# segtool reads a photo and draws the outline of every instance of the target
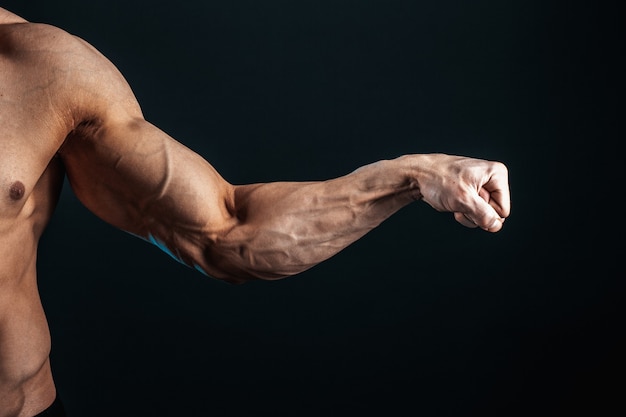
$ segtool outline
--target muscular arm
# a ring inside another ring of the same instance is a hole
[[[434,155],[408,155],[392,160],[380,161],[363,167],[345,176],[327,181],[304,183],[273,183],[236,187],[235,192],[235,205],[240,223],[216,239],[215,251],[207,253],[212,264],[219,265],[223,262],[234,271],[238,271],[238,265],[245,266],[240,272],[266,278],[287,276],[303,271],[332,256],[367,233],[405,205],[428,196],[427,202],[440,211],[452,211],[465,226],[479,227],[495,232],[501,228],[504,217],[508,215],[508,190],[506,186],[506,168],[501,164],[461,157]]]
[[[409,155],[368,165],[340,178],[316,182],[283,182],[235,186],[223,179],[207,161],[145,120],[129,88],[109,62],[91,50],[91,60],[102,61],[82,72],[75,88],[83,118],[67,139],[60,153],[66,166],[70,182],[80,200],[98,216],[115,226],[156,244],[176,259],[213,277],[235,282],[256,278],[275,279],[299,273],[329,258],[367,233],[405,205],[421,198],[437,210],[453,212],[462,224],[496,232],[509,213],[509,199],[506,167],[499,163],[439,154]]]

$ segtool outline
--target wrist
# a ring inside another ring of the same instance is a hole
[[[391,162],[395,164],[395,170],[402,176],[402,183],[406,185],[408,192],[414,200],[421,200],[423,197],[421,183],[425,171],[424,167],[429,166],[429,159],[428,155],[420,154],[410,154],[401,156],[391,161]]]

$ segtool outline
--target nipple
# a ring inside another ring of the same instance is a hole
[[[21,199],[24,195],[25,191],[25,187],[23,183],[19,181],[15,181],[10,187],[9,194],[11,199],[16,201]]]

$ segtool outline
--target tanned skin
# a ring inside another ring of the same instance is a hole
[[[158,245],[183,263],[212,277],[237,284],[256,279],[277,279],[300,273],[341,251],[407,204],[421,199],[438,211],[451,212],[461,224],[497,233],[511,210],[507,169],[502,163],[442,154],[415,154],[370,164],[342,177],[326,181],[237,185],[226,182],[207,161],[145,120],[130,87],[112,63],[84,41],[53,26],[31,23],[0,7],[0,417],[31,417],[47,408],[55,400],[56,392],[49,361],[50,336],[36,281],[36,257],[38,241],[53,212],[65,174],[81,203],[108,223]]]

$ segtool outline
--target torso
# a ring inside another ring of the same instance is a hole
[[[7,24],[20,21],[0,8],[0,416],[31,416],[43,410],[54,400],[55,392],[49,365],[50,338],[46,320],[37,289],[36,260],[38,241],[54,210],[62,183],[64,172],[62,163],[55,155],[68,133],[68,126],[58,114],[60,109],[55,100],[53,77],[36,60],[42,59],[34,51],[32,42],[37,40],[37,32],[46,28],[30,29],[31,25],[26,23]]]
[[[49,365],[50,335],[37,288],[36,259],[38,242],[55,208],[65,171],[74,191],[88,201],[94,193],[93,184],[102,173],[115,169],[118,159],[117,150],[99,142],[98,131],[117,126],[120,120],[143,120],[141,110],[124,78],[111,63],[88,43],[57,28],[47,25],[29,23],[0,7],[0,417],[31,417],[42,411],[53,402],[56,392]],[[162,171],[157,163],[156,172]]]

